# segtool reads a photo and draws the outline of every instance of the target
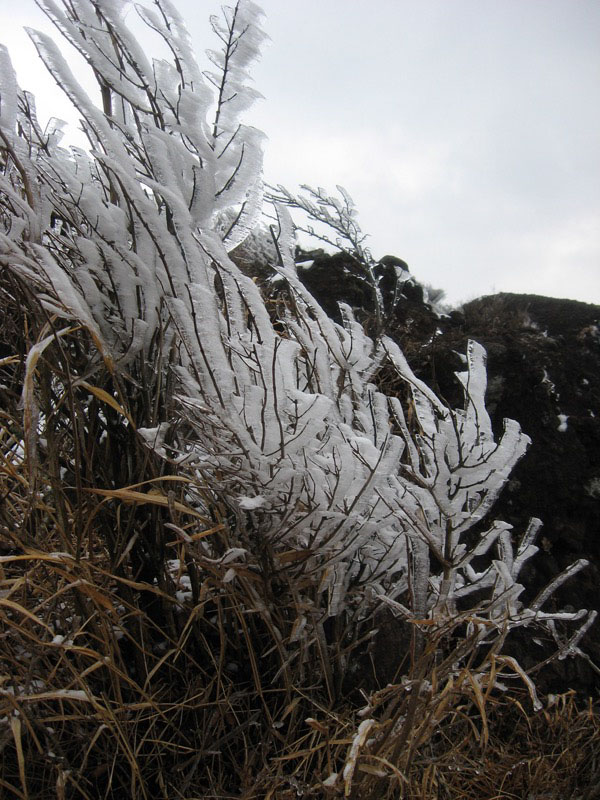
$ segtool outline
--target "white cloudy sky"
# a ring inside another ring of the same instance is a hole
[[[256,86],[266,98],[251,113],[250,121],[266,132],[266,178],[294,189],[302,182],[333,188],[341,183],[355,199],[374,256],[393,254],[405,259],[418,279],[446,290],[449,301],[457,302],[495,291],[531,292],[600,303],[600,2],[596,0],[261,0],[267,16],[262,24],[272,40],[254,71]],[[33,1],[0,0],[0,39],[9,45],[22,86],[36,92],[41,115],[66,115],[51,82],[45,83],[32,46],[18,30],[24,25],[49,28]],[[188,21],[199,51],[212,46],[207,19],[220,5],[209,0],[174,0]]]

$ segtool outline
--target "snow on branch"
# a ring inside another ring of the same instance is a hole
[[[210,20],[218,45],[210,54],[214,71],[201,72],[182,20],[168,0],[155,0],[154,8],[135,6],[143,22],[169,46],[170,60],[150,60],[126,25],[127,3],[110,0],[40,0],[40,4],[64,37],[83,55],[99,82],[98,103],[85,93],[56,44],[46,35],[30,32],[41,58],[80,113],[91,150],[62,149],[57,123],[41,130],[30,96],[19,90],[6,51],[0,51],[2,90],[0,108],[0,265],[33,282],[47,311],[86,326],[101,354],[134,383],[148,373],[178,378],[181,426],[172,415],[153,428],[136,419],[136,426],[148,445],[220,497],[235,516],[240,541],[270,546],[275,561],[286,552],[285,568],[313,577],[314,592],[304,600],[319,617],[334,616],[384,600],[411,617],[441,626],[477,593],[479,616],[497,628],[580,616],[543,613],[544,592],[529,610],[520,605],[519,570],[535,552],[535,522],[515,552],[509,526],[489,519],[491,507],[529,442],[516,422],[507,419],[503,435],[496,441],[485,406],[486,377],[485,352],[477,342],[469,342],[466,371],[457,376],[465,395],[462,408],[450,409],[415,375],[397,344],[386,337],[369,338],[345,305],[340,325],[331,320],[299,280],[294,261],[295,232],[288,208],[298,209],[330,229],[331,241],[359,254],[381,310],[378,287],[350,197],[342,190],[340,200],[319,189],[299,200],[282,188],[275,193],[277,221],[272,230],[279,263],[271,264],[288,286],[287,313],[275,320],[256,284],[239,270],[228,254],[255,225],[262,208],[261,134],[241,124],[241,114],[256,95],[248,86],[248,70],[265,38],[257,23],[260,9],[244,0]],[[405,387],[404,396],[387,396],[378,378],[384,363]],[[203,545],[206,557],[217,557],[208,540]]]

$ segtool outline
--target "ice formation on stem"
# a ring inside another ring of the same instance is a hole
[[[439,624],[468,607],[474,593],[482,640],[492,630],[539,621],[591,620],[587,612],[543,613],[544,593],[527,609],[520,604],[519,570],[535,551],[535,521],[515,550],[509,526],[501,522],[486,523],[491,507],[529,441],[514,421],[506,420],[503,435],[496,442],[485,406],[485,350],[473,341],[468,346],[466,371],[457,376],[465,392],[463,408],[450,409],[414,374],[397,344],[388,338],[370,339],[347,306],[341,306],[343,325],[330,320],[298,278],[294,258],[294,226],[287,209],[290,196],[280,192],[274,237],[280,260],[272,265],[287,285],[289,300],[284,318],[274,321],[257,286],[228,255],[256,225],[262,210],[261,133],[242,124],[240,116],[256,95],[247,85],[249,67],[264,40],[258,7],[244,0],[210,20],[220,48],[209,53],[214,71],[201,72],[182,19],[169,0],[156,0],[153,8],[135,4],[142,21],[167,44],[171,59],[151,61],[125,24],[126,3],[115,0],[39,0],[40,6],[91,67],[100,85],[101,108],[84,92],[56,44],[42,33],[29,32],[43,61],[81,115],[90,151],[60,147],[61,124],[38,125],[32,96],[19,91],[6,49],[1,51],[1,198],[0,263],[35,285],[46,311],[85,325],[106,364],[134,384],[141,375],[177,375],[185,435],[170,417],[150,426],[144,418],[134,421],[146,443],[221,497],[236,516],[239,542],[269,546],[275,565],[315,578],[302,603],[307,615],[368,614],[374,603],[386,602],[406,618]],[[363,240],[346,194],[332,222],[335,234],[359,249]],[[403,396],[387,396],[377,381],[384,364],[405,388]],[[324,194],[315,196],[322,222],[332,200]],[[551,590],[585,564],[580,561],[552,584]],[[299,617],[295,635],[301,636],[307,619]],[[209,538],[201,546],[212,557]]]

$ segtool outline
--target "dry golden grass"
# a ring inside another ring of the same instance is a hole
[[[24,547],[19,554],[2,556],[0,615],[2,622],[0,709],[3,754],[0,781],[4,796],[22,798],[67,797],[197,798],[240,797],[458,798],[591,797],[600,776],[600,719],[595,708],[578,708],[572,693],[534,714],[525,689],[500,694],[482,684],[483,673],[466,670],[440,684],[425,658],[418,666],[426,673],[370,694],[363,707],[338,695],[331,700],[323,683],[292,667],[275,675],[274,642],[265,619],[254,620],[241,589],[224,589],[213,576],[204,579],[200,603],[183,607],[170,600],[179,634],[172,639],[140,607],[139,599],[125,600],[139,590],[165,600],[161,592],[109,572],[99,556],[96,562]]]

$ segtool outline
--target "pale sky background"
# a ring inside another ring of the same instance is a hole
[[[272,39],[254,70],[255,86],[266,97],[246,118],[266,133],[265,178],[294,190],[303,182],[334,190],[341,183],[355,199],[363,230],[370,234],[369,246],[377,258],[389,253],[405,259],[418,280],[446,290],[447,300],[456,303],[496,291],[528,292],[600,303],[600,0],[263,0],[263,27]],[[67,109],[21,29],[24,24],[46,30],[52,28],[31,0],[0,0],[0,40],[9,46],[21,85],[37,94],[39,117],[67,116]],[[214,44],[208,23],[209,13],[217,13],[221,4],[204,0],[174,0],[186,19],[200,55]]]

